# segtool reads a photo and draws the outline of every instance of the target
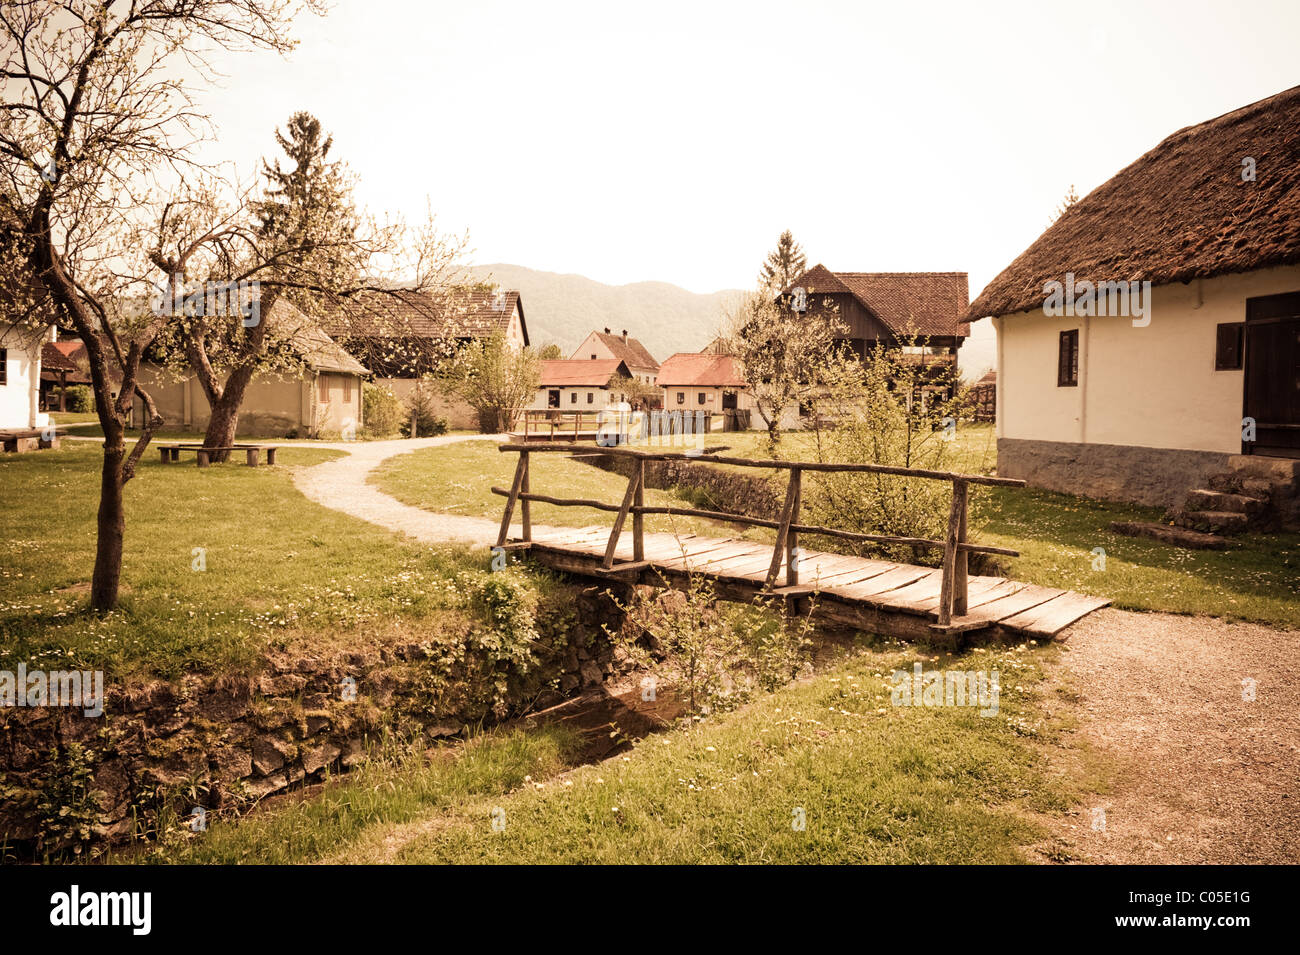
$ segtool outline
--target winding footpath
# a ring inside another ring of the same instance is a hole
[[[347,457],[313,466],[294,470],[294,485],[311,501],[427,543],[460,542],[486,546],[496,539],[500,524],[489,519],[436,513],[406,504],[384,493],[368,481],[370,473],[383,462],[395,456],[426,448],[443,446],[469,440],[485,440],[483,435],[450,435],[440,437],[347,443],[313,443],[307,446],[347,451]],[[502,441],[506,436],[488,436],[487,440]]]

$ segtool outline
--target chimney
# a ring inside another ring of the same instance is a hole
[[[627,330],[625,328],[622,332],[622,340],[625,344],[627,342],[628,334]]]
[[[609,327],[605,327],[604,330],[604,334],[609,334],[611,333],[611,329]]]

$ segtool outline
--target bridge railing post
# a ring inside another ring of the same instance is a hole
[[[770,591],[780,573],[783,557],[787,562],[787,568],[790,555],[785,553],[789,541],[790,529],[795,511],[798,505],[800,493],[800,469],[792,466],[786,496],[783,506],[771,563],[763,588]]]
[[[521,493],[520,501],[522,525],[522,541],[531,541],[531,525],[530,502],[527,498],[522,496],[528,494],[530,490],[529,476],[530,472],[530,459],[529,452],[523,450],[520,454],[520,463],[522,468]]]
[[[954,479],[948,528],[945,541],[938,615],[939,626],[950,626],[955,610],[959,615],[966,613],[967,591],[967,559],[965,550],[958,546],[964,542],[968,493],[968,482]]]
[[[515,472],[510,493],[507,500],[497,541],[497,546],[503,546],[507,542],[510,524],[516,503],[518,501],[527,468],[527,454],[521,451]]]
[[[643,472],[641,468],[634,467],[630,476],[623,500],[616,516],[607,545],[602,564],[602,568],[607,570],[612,568],[619,539],[623,526],[635,500],[640,487]]]
[[[635,469],[636,489],[634,499],[633,523],[634,561],[639,562],[644,561],[644,516],[639,509],[644,506],[644,474],[645,462],[643,458],[637,457],[635,461]]]

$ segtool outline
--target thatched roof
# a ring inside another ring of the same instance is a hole
[[[287,341],[307,366],[316,371],[332,372],[365,376],[370,371],[333,340],[311,319],[282,297],[274,302],[268,315],[262,317],[268,324],[268,334],[276,339]]]
[[[1157,285],[1300,263],[1300,86],[1202,123],[1178,131],[1068,209],[1047,231],[989,284],[966,313],[969,319],[1036,309],[1044,304],[1044,283],[1064,280],[1068,271],[1079,281],[1149,281]],[[1243,180],[1243,159],[1254,159],[1255,181]]]

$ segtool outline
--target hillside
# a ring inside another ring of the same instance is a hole
[[[739,293],[731,289],[709,294],[697,294],[667,283],[649,281],[617,286],[606,285],[578,275],[546,272],[508,264],[490,264],[470,267],[474,279],[490,281],[521,293],[531,342],[539,346],[552,341],[559,344],[567,357],[591,330],[609,327],[617,333],[625,329],[641,341],[660,362],[675,352],[699,350],[716,335],[724,305]]]

